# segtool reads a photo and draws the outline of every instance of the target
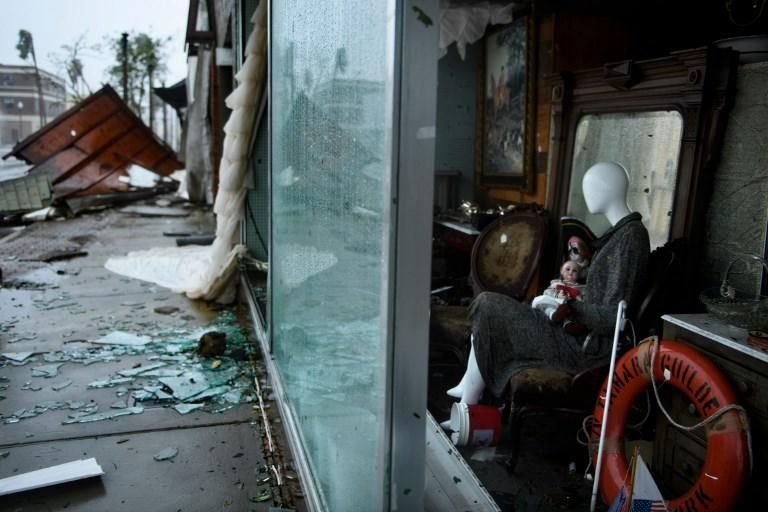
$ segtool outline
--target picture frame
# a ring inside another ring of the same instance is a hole
[[[536,62],[534,24],[529,14],[515,19],[512,23],[495,28],[487,33],[482,43],[482,55],[478,71],[476,139],[475,162],[477,179],[481,187],[495,187],[514,188],[530,193],[534,187],[535,160]]]

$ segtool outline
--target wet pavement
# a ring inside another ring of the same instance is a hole
[[[0,294],[0,368],[0,478],[93,456],[103,469],[104,476],[0,497],[0,510],[40,511],[65,509],[82,511],[147,510],[198,511],[233,510],[303,509],[300,489],[280,442],[272,453],[264,449],[265,432],[257,395],[270,390],[251,332],[236,309],[192,300],[152,284],[120,276],[103,269],[106,258],[133,250],[175,245],[174,239],[162,233],[213,232],[214,219],[207,211],[184,204],[174,204],[174,217],[143,217],[129,211],[105,210],[66,220],[34,224],[0,240],[0,267],[4,275]],[[212,330],[226,334],[226,351],[202,358],[196,350],[201,335]],[[276,407],[266,415],[275,423],[278,442],[282,439]],[[62,256],[46,263],[45,256],[57,251]]]

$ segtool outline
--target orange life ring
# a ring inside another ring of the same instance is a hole
[[[737,410],[731,409],[705,427],[707,446],[706,458],[697,482],[683,495],[666,501],[669,512],[695,510],[711,512],[727,512],[733,510],[749,472],[748,424],[745,417]],[[624,354],[617,362],[614,373],[612,395],[606,429],[600,484],[602,499],[608,504],[612,503],[618,494],[627,473],[628,464],[624,451],[624,439],[625,426],[631,406],[640,393],[650,385],[650,365],[653,343],[643,343]],[[735,403],[735,394],[723,373],[709,360],[691,347],[678,342],[663,340],[659,344],[654,363],[653,374],[657,382],[665,380],[683,393],[695,406],[700,418],[708,418],[726,406]],[[598,395],[591,432],[594,449],[593,456],[596,460],[607,387],[607,378]]]

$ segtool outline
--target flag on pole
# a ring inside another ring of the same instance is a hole
[[[638,455],[632,490],[631,503],[630,512],[667,512],[667,508],[662,495],[654,481],[651,474],[640,455]]]
[[[636,453],[629,466],[627,477],[618,494],[607,512],[668,512],[667,508],[662,495],[655,483],[651,474],[640,455]]]

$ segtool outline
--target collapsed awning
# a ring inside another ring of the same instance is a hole
[[[135,164],[165,177],[183,167],[172,148],[156,136],[132,111],[108,84],[87,98],[17,144],[3,159],[13,156],[34,165],[28,174],[47,173],[54,188],[54,199],[86,195],[110,193],[129,189],[127,185],[118,178],[126,175],[129,167]]]
[[[172,85],[167,87],[154,87],[153,90],[156,95],[176,110],[179,111],[187,107],[187,98],[186,79],[183,79]]]

